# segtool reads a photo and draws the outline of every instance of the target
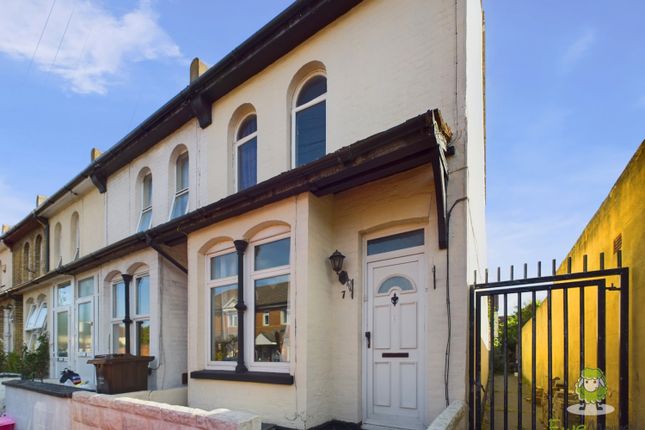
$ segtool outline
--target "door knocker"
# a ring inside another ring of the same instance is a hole
[[[393,304],[395,307],[398,302],[399,298],[396,293],[397,292],[395,292],[391,299],[392,304]]]

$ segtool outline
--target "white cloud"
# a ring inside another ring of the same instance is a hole
[[[35,198],[32,206],[24,197],[20,195],[0,176],[0,224],[6,224],[13,225],[26,216],[29,212],[35,208]]]
[[[591,30],[587,30],[576,38],[566,49],[562,58],[562,64],[567,70],[573,67],[577,62],[581,60],[586,53],[590,50],[595,40],[595,33]]]
[[[123,73],[127,63],[148,60],[156,60],[181,57],[179,48],[159,24],[157,18],[148,1],[142,0],[137,7],[121,16],[116,16],[101,6],[84,0],[57,0],[33,61],[32,67],[62,78],[71,90],[78,93],[91,93],[106,94],[109,85],[117,81]],[[4,0],[2,4],[2,12],[0,16],[0,52],[19,60],[30,61],[42,32],[53,0]]]

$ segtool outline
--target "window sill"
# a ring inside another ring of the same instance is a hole
[[[287,373],[269,372],[263,372],[251,371],[240,373],[224,370],[201,370],[191,372],[190,375],[192,379],[207,379],[246,382],[250,382],[285,385],[292,385],[294,382],[294,376]]]

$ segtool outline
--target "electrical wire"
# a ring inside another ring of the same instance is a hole
[[[53,0],[52,4],[49,11],[47,18],[45,22],[39,38],[37,44],[31,57],[30,62],[28,68],[27,74],[29,74],[38,49],[42,40],[44,34],[48,25],[52,12],[56,3],[56,0]]]
[[[449,265],[449,243],[450,239],[449,232],[451,214],[456,205],[461,202],[468,200],[468,197],[461,197],[455,201],[447,212],[446,227],[446,300],[447,322],[447,338],[444,362],[444,391],[446,406],[447,408],[449,405],[449,381],[450,363],[451,341],[451,334],[452,330],[451,325],[451,314],[450,291],[450,287],[449,280],[450,276]]]
[[[51,64],[50,65],[48,70],[52,70],[51,69],[55,64],[62,45],[67,32],[71,21],[74,14],[76,5],[75,4],[69,16],[63,33],[61,37],[61,39],[58,45],[57,50]]]

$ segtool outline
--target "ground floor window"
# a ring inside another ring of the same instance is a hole
[[[131,337],[135,343],[132,352],[138,355],[150,355],[150,276],[146,273],[135,275],[130,287],[130,301],[133,305],[131,308],[131,316],[132,324],[130,330]],[[126,290],[124,281],[122,279],[112,283],[112,319],[111,323],[112,343],[112,351],[115,353],[125,353],[126,349],[125,341],[126,335],[126,326],[123,321],[125,317],[125,310]]]
[[[232,362],[243,360],[245,365],[251,370],[279,371],[288,369],[284,366],[290,361],[290,340],[291,336],[288,316],[290,311],[291,241],[288,235],[284,234],[249,243],[242,255],[230,249],[207,255],[207,262],[209,269],[207,285],[209,302],[210,324],[209,336],[210,348],[208,360],[212,364],[232,368]],[[244,321],[244,329],[239,325],[238,297],[240,293],[239,285],[244,285],[244,307],[242,313]],[[241,266],[246,268],[245,273],[238,273],[239,258],[243,258]],[[240,343],[243,337],[244,357],[239,356]]]
[[[210,271],[208,286],[210,293],[210,310],[211,314],[210,329],[210,361],[216,362],[229,361],[237,361],[238,355],[238,312],[236,308],[238,296],[237,274],[237,253],[228,251],[209,257]]]
[[[46,331],[47,323],[47,303],[44,295],[40,295],[37,300],[29,299],[27,303],[27,309],[28,307],[25,329],[27,339],[25,339],[27,346],[31,349],[35,347],[37,342],[38,337]]]
[[[150,355],[150,279],[148,274],[135,276],[135,311],[133,319],[135,328],[135,338],[137,355],[141,355],[146,356]]]

